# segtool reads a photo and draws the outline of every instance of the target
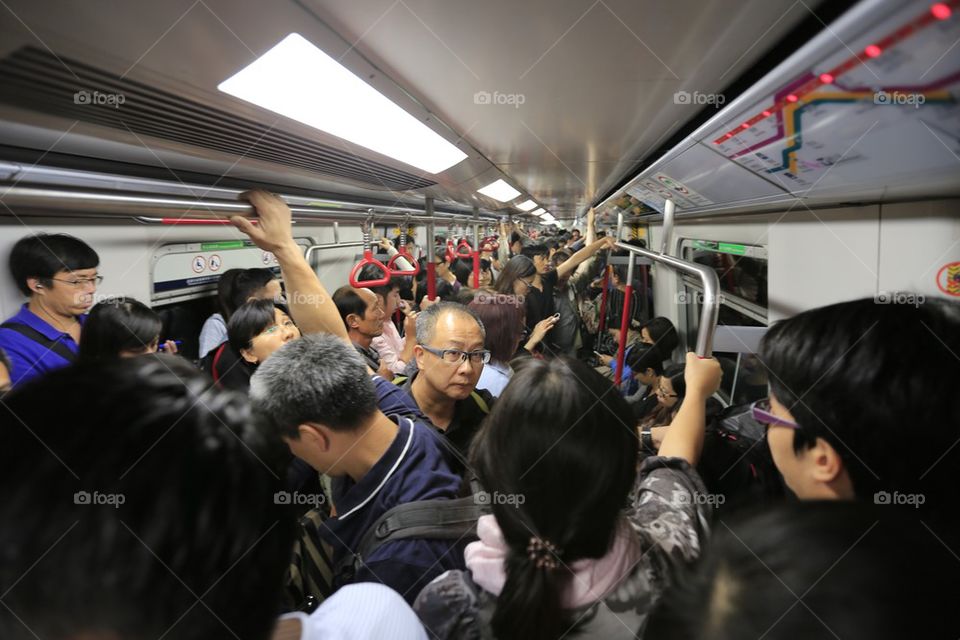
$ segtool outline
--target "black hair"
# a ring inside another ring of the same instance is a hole
[[[665,359],[669,359],[674,351],[679,345],[679,338],[675,327],[669,319],[664,317],[655,317],[644,324],[641,328],[646,328],[654,342],[654,345],[658,348]]]
[[[250,396],[255,412],[276,434],[299,440],[299,425],[311,422],[322,424],[332,429],[346,431],[358,428],[377,411],[377,394],[366,364],[357,351],[344,341],[331,335],[308,335],[285,345],[259,366],[251,379]]]
[[[468,263],[467,259],[456,259],[451,264],[451,270],[462,287],[472,287],[471,274],[472,276],[472,261]]]
[[[445,280],[437,280],[437,300],[453,300],[454,298],[453,285]],[[418,306],[427,296],[427,281],[425,277],[422,283],[417,286]]]
[[[289,565],[295,520],[288,507],[277,503],[274,492],[282,490],[283,467],[289,455],[278,439],[270,437],[252,423],[247,401],[242,395],[212,388],[209,380],[180,357],[152,355],[144,357],[82,363],[54,371],[18,388],[3,398],[0,458],[0,520],[8,525],[0,527],[0,584],[4,585],[5,613],[0,619],[4,640],[90,637],[211,639],[230,635],[253,640],[266,640],[275,623],[284,574]],[[6,611],[16,612],[18,623]]]
[[[227,324],[228,340],[231,348],[238,354],[251,347],[252,340],[268,328],[276,324],[276,310],[279,309],[289,316],[287,307],[270,299],[255,299],[245,303],[236,309]]]
[[[228,321],[236,309],[253,297],[268,284],[278,278],[272,270],[264,268],[250,268],[248,269],[231,269],[223,273],[218,281],[218,301],[224,320]]]
[[[870,501],[878,491],[925,495],[922,510],[956,518],[955,470],[960,464],[960,448],[955,447],[960,423],[960,403],[956,402],[957,356],[960,352],[960,304],[940,299],[913,297],[917,304],[877,304],[873,297],[812,309],[772,325],[761,343],[759,358],[767,370],[771,392],[791,413],[801,428],[794,431],[794,449],[800,453],[822,438],[838,452],[851,479],[857,499]]]
[[[387,284],[378,286],[364,286],[377,295],[385,298],[394,290],[399,291],[404,288],[407,278],[400,276],[391,276]],[[368,264],[361,269],[358,275],[358,279],[361,284],[366,281],[372,281],[382,279],[383,273],[380,268],[372,264]]]
[[[51,287],[53,275],[61,271],[74,271],[99,267],[99,256],[91,247],[78,238],[65,234],[37,234],[22,238],[15,243],[9,257],[9,268],[17,287],[24,295],[29,296],[33,293],[26,282],[30,278],[35,278],[46,287]]]
[[[946,545],[940,543],[918,519],[906,517],[894,508],[837,501],[795,503],[734,520],[719,529],[695,567],[679,572],[651,615],[643,636],[657,640],[734,640],[763,637],[772,640],[806,640],[812,638],[858,640],[881,638],[956,638],[960,632],[956,617],[948,614],[960,595],[950,568],[957,562]]]
[[[545,244],[538,243],[524,246],[521,251],[521,255],[522,255],[532,259],[537,256],[549,257],[549,247]]]
[[[522,244],[522,238],[518,232],[515,231],[511,233],[510,238],[509,244],[512,245],[519,242]]]
[[[105,299],[94,306],[85,321],[82,329],[78,357],[82,360],[110,359],[119,357],[122,352],[145,352],[153,343],[159,339],[162,323],[158,314],[142,303],[131,297],[115,297]]]
[[[631,347],[625,358],[626,363],[634,373],[639,373],[651,368],[656,376],[660,376],[664,374],[664,370],[663,363],[664,359],[660,351],[656,346],[639,343],[634,343]]]
[[[344,285],[335,291],[332,298],[334,303],[337,308],[345,327],[349,330],[347,323],[347,317],[352,314],[356,315],[362,318],[364,317],[368,307],[368,302],[359,294],[357,289],[349,285]]]
[[[507,496],[523,496],[523,500],[493,501],[492,510],[509,549],[505,565],[506,579],[492,618],[493,635],[501,640],[558,638],[572,625],[561,605],[561,594],[572,577],[567,567],[581,558],[600,558],[608,552],[637,471],[638,443],[629,407],[610,382],[583,362],[565,357],[548,360],[533,359],[518,369],[491,411],[472,448],[471,457],[483,488]],[[532,535],[558,546],[561,565],[552,571],[537,567],[527,551]]]
[[[522,255],[518,255],[511,258],[506,264],[498,277],[495,289],[498,293],[510,295],[514,295],[513,285],[517,279],[533,277],[536,273],[536,267],[531,259]]]
[[[678,364],[674,363],[667,366],[664,370],[663,377],[669,380],[677,397],[677,401],[674,408],[677,408],[684,401],[686,388],[685,381],[685,363]]]

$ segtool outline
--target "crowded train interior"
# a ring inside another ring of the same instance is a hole
[[[662,640],[960,639],[960,495],[960,0],[0,0],[0,640],[628,639]]]

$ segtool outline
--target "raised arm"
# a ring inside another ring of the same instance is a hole
[[[557,267],[557,272],[558,278],[563,279],[569,277],[580,264],[600,251],[606,249],[612,249],[616,242],[611,238],[605,237],[587,245]]]
[[[692,465],[696,465],[699,459],[705,436],[706,402],[719,387],[722,375],[722,371],[718,361],[714,358],[701,359],[690,351],[686,356],[686,364],[684,376],[686,387],[686,394],[681,406],[663,438],[657,455],[664,457],[676,457],[683,458]]]
[[[329,333],[350,342],[338,311],[329,294],[304,257],[301,249],[294,240],[292,232],[292,214],[287,204],[276,195],[259,190],[242,194],[255,208],[259,217],[259,224],[255,225],[249,220],[240,216],[231,216],[231,222],[251,239],[259,248],[273,253],[280,265],[287,292],[287,298],[291,312],[302,333]]]
[[[585,234],[585,243],[587,247],[596,241],[596,231],[595,226],[596,214],[595,210],[592,206],[588,212]]]

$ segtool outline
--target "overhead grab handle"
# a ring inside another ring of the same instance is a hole
[[[370,245],[371,240],[370,229],[370,217],[362,224],[363,244],[363,257],[352,269],[349,276],[349,284],[355,288],[385,286],[389,284],[391,276],[391,271],[387,266],[374,258]],[[383,277],[378,279],[360,281],[357,279],[362,269],[368,265],[374,265],[383,273]]]
[[[456,248],[455,255],[458,258],[472,258],[474,252],[472,247],[469,242],[466,238],[461,238]]]
[[[406,250],[407,238],[407,222],[405,221],[401,228],[400,234],[398,242],[397,254],[391,257],[387,264],[387,266],[393,276],[415,276],[419,274],[421,269],[418,261]],[[412,265],[412,269],[404,270],[398,269],[396,266],[398,258],[404,258],[408,264]]]

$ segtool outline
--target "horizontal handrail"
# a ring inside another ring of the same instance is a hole
[[[700,264],[689,262],[664,254],[620,242],[617,242],[616,247],[651,259],[670,268],[699,278],[703,287],[700,321],[695,352],[699,357],[709,357],[712,352],[713,335],[716,329],[720,304],[719,287],[719,281],[716,272],[711,268]]]
[[[126,217],[158,217],[163,218],[184,217],[216,220],[236,215],[252,218],[257,217],[254,208],[248,202],[163,195],[27,186],[5,186],[0,183],[0,199],[6,207],[0,207],[0,216],[9,210],[18,215]],[[290,207],[296,220],[315,222],[350,222],[361,223],[369,218],[371,207],[358,205],[317,207],[294,205]],[[404,211],[381,211],[372,207],[377,223],[398,223],[406,221],[423,224],[438,220],[464,221],[464,216],[438,212],[432,217],[410,214]]]
[[[352,242],[336,243],[329,243],[312,245],[307,248],[304,256],[307,262],[309,262],[311,255],[316,251],[331,249],[356,247],[360,247],[364,246],[362,241],[350,241]]]

